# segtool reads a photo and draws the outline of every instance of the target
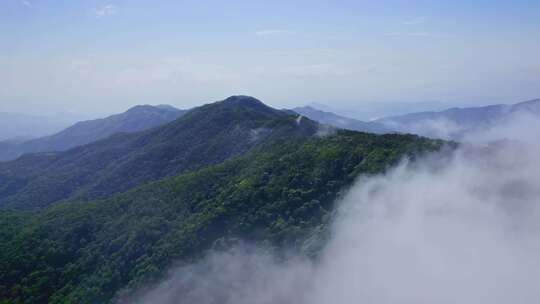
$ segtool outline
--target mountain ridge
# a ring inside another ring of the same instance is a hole
[[[30,153],[63,151],[103,139],[117,133],[130,133],[152,128],[174,120],[186,113],[186,110],[180,110],[170,106],[168,108],[145,105],[140,105],[132,107],[123,113],[113,115],[103,118],[78,122],[67,128],[55,134],[18,143],[0,142],[0,161],[12,160],[24,154]]]
[[[363,132],[379,134],[393,133],[392,129],[389,129],[382,124],[375,122],[367,122],[351,118],[346,117],[330,112],[317,109],[311,106],[305,106],[303,107],[296,107],[291,110],[295,112],[318,122],[339,128]]]
[[[125,191],[132,187],[158,179],[222,162],[228,159],[241,155],[254,148],[279,141],[300,139],[315,136],[319,128],[318,124],[306,118],[298,122],[296,116],[268,107],[258,100],[233,96],[223,101],[204,105],[191,110],[178,119],[157,128],[128,134],[117,134],[105,139],[62,152],[30,154],[11,162],[0,163],[0,208],[40,209],[60,200],[77,198],[83,200],[108,197],[112,194]]]
[[[323,137],[316,136],[273,144],[227,161],[140,186],[106,199],[81,203],[77,201],[67,201],[33,214],[0,211],[0,279],[4,286],[0,291],[0,297],[12,299],[17,303],[113,303],[118,291],[128,288],[135,289],[161,279],[173,263],[187,263],[198,260],[217,245],[226,243],[228,239],[240,238],[262,245],[298,250],[306,255],[315,254],[324,243],[325,227],[332,215],[333,204],[360,174],[379,174],[405,157],[413,160],[419,155],[440,149],[443,143],[413,135],[378,135],[338,129],[334,134]],[[317,231],[316,239],[312,237],[313,231]]]
[[[5,111],[0,111],[0,142],[16,138],[23,139],[30,139],[42,137],[50,135],[60,131],[80,119],[79,115],[65,114],[60,114],[44,116]]]
[[[384,117],[375,121],[395,130],[400,132],[417,134],[430,137],[440,137],[446,139],[460,140],[467,134],[475,131],[492,127],[509,119],[516,115],[521,114],[540,115],[540,98],[512,104],[501,104],[473,107],[457,107],[451,108],[441,111],[432,111],[418,112],[395,116]]]

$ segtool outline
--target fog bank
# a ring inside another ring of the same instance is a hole
[[[309,304],[354,303],[390,304],[395,303],[463,303],[467,304],[540,303],[540,213],[540,146],[537,142],[540,126],[537,118],[520,116],[497,127],[467,135],[467,143],[449,157],[434,155],[414,163],[404,162],[384,175],[360,178],[341,202],[331,229],[331,238],[317,263],[296,256],[282,262],[261,249],[241,246],[228,252],[212,254],[197,264],[173,270],[169,279],[155,288],[131,297],[127,302],[164,304],[183,303],[301,303]]]

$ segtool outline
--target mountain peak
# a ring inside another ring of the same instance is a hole
[[[269,106],[265,104],[261,101],[253,97],[249,96],[239,95],[234,95],[236,96],[231,96],[219,102],[215,103],[215,105],[221,106],[228,109],[235,110],[241,109],[242,110],[246,110],[253,111],[258,113],[273,114],[283,115],[284,113]]]
[[[169,105],[151,105],[145,104],[143,105],[137,105],[130,108],[125,112],[119,115],[132,115],[136,116],[141,115],[147,115],[151,114],[156,115],[174,115],[177,113],[186,112]]]
[[[321,111],[309,105],[305,105],[307,106],[296,107],[291,110],[293,111],[297,111],[295,110],[302,111],[306,111],[315,112],[315,111],[319,112]],[[300,112],[299,114],[301,114]]]
[[[249,96],[239,95],[234,95],[236,96],[231,96],[222,101],[223,104],[230,106],[237,106],[254,108],[255,107],[262,107],[269,108],[269,107],[259,100],[253,97]]]
[[[171,105],[165,104],[159,104],[161,105],[157,105],[154,107],[162,110],[174,111],[178,111],[179,109]]]
[[[201,106],[192,110],[170,123],[145,131],[120,134],[54,155],[55,162],[59,164],[56,171],[47,171],[47,174],[58,174],[79,182],[68,185],[62,182],[48,185],[51,195],[36,199],[23,199],[25,208],[39,208],[47,206],[58,199],[74,199],[101,198],[122,192],[133,186],[142,184],[221,162],[244,154],[254,149],[276,143],[310,138],[319,132],[319,125],[308,119],[297,121],[295,116],[266,106],[255,98],[233,97],[226,100]],[[134,115],[128,119],[122,118],[123,114],[107,124],[118,123],[121,128],[127,124],[131,126],[130,131],[137,127],[139,122],[153,121],[154,115],[142,119]],[[50,156],[36,155],[30,160],[23,163],[40,164],[50,163]],[[19,187],[22,196],[34,194],[32,187],[40,187],[41,181],[36,180],[35,186],[31,185],[24,189]],[[77,128],[69,138],[89,138],[88,133],[74,132],[80,129],[98,129],[91,124],[90,128]],[[18,202],[0,196],[0,206],[16,206]],[[38,171],[37,167],[32,169],[34,176],[44,176],[45,171]],[[2,181],[7,171],[0,164],[0,177]],[[74,185],[81,186],[84,184],[84,191],[75,191]],[[120,178],[127,173],[131,179]],[[13,166],[18,166],[19,162],[14,160]],[[18,183],[25,187],[27,183]]]
[[[229,103],[262,103],[261,101],[256,98],[251,96],[241,95],[234,95],[225,99],[224,102]]]
[[[59,132],[52,135],[21,142],[3,143],[3,147],[0,150],[0,161],[11,160],[16,158],[23,154],[54,151],[64,151],[79,146],[103,139],[117,133],[132,133],[160,126],[173,121],[183,115],[186,111],[177,109],[170,106],[137,105],[120,114],[116,114],[103,118],[78,122],[67,128]]]
[[[137,105],[128,109],[125,113],[133,113],[147,111],[154,111],[159,108],[151,105]]]

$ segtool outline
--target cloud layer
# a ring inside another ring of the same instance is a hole
[[[107,4],[96,9],[95,12],[96,17],[100,18],[115,15],[116,13],[116,6],[112,4]]]
[[[314,262],[298,257],[281,260],[262,250],[243,245],[224,253],[215,253],[196,264],[173,270],[170,279],[149,291],[140,294],[131,302],[164,304],[183,303],[308,303],[312,304],[341,303],[367,303],[380,304],[403,303],[492,303],[539,303],[540,293],[536,283],[540,280],[540,167],[540,146],[534,139],[540,127],[538,118],[519,118],[495,129],[475,134],[477,145],[465,145],[455,153],[434,155],[414,163],[403,162],[400,166],[383,175],[360,179],[340,204],[339,211],[332,228],[332,237],[319,260]],[[483,139],[499,141],[486,144]]]

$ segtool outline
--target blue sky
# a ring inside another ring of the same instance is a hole
[[[253,95],[276,107],[289,107],[311,103],[323,104],[366,120],[395,108],[415,110],[453,105],[475,105],[504,102],[516,102],[540,96],[540,1],[412,1],[317,1],[181,1],[118,0],[109,1],[1,0],[0,8],[0,111],[43,113],[70,112],[101,114],[121,111],[134,104],[155,104],[166,103],[185,108],[237,94]]]

